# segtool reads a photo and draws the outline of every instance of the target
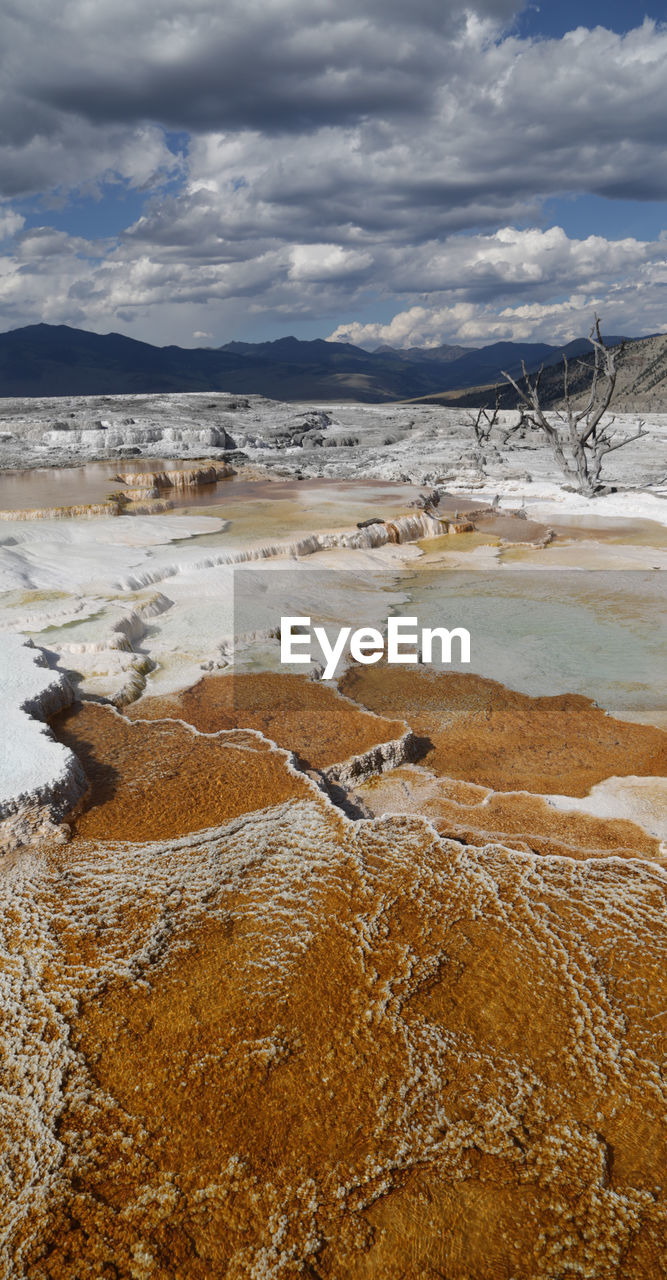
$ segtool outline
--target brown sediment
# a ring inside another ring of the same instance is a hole
[[[504,542],[519,543],[529,542],[537,545],[541,545],[550,540],[553,535],[553,529],[544,523],[534,521],[518,516],[518,512],[502,512],[492,514],[480,521],[483,531],[494,534]]]
[[[448,527],[443,527],[443,536],[424,539],[419,544],[428,564],[435,556],[450,550],[458,551],[479,546],[528,545],[537,549],[542,548],[552,540],[555,532],[545,524],[521,518],[514,512],[496,512],[492,507],[472,512],[472,519],[468,521],[450,522]],[[419,561],[415,567],[419,569]]]
[[[556,809],[539,796],[522,793],[493,793],[486,788],[436,776],[408,765],[366,780],[355,788],[355,796],[371,814],[406,813],[421,814],[431,820],[443,836],[473,844],[497,842],[538,854],[581,858],[614,856],[627,857],[649,857],[665,865],[667,861],[659,840],[630,820],[597,817],[581,812]]]
[[[438,838],[418,819],[347,824],[320,796],[237,820],[225,833],[170,845],[114,847],[81,841],[50,852],[40,873],[4,907],[7,934],[28,964],[8,966],[7,1006],[15,999],[20,1029],[10,1067],[16,1094],[36,1061],[41,1086],[28,1111],[8,1113],[5,1129],[16,1190],[26,1190],[28,1208],[11,1223],[4,1254],[12,1280],[212,1280],[296,1280],[300,1276],[357,1280],[548,1280],[576,1274],[600,1280],[652,1280],[661,1273],[667,1235],[665,1084],[659,1069],[665,1047],[665,879],[658,868],[635,862],[578,863],[462,846]]]
[[[545,794],[563,793],[577,797],[585,796],[595,784],[615,775],[659,776],[667,771],[667,734],[659,728],[615,720],[582,695],[569,694],[534,698],[477,675],[381,666],[348,668],[340,683],[341,692],[379,715],[402,715],[416,734],[431,742],[422,760],[426,768],[439,775],[472,782],[499,791],[525,790]]]
[[[150,498],[144,499],[139,498],[122,505],[121,514],[128,515],[145,515],[162,514],[171,511],[175,505],[170,499],[156,498]]]
[[[256,729],[280,746],[295,752],[307,766],[323,769],[364,753],[378,744],[401,738],[406,733],[406,723],[394,717],[376,716],[342,698],[331,687],[288,673],[248,674],[205,677],[188,690],[171,697],[146,697],[126,710],[130,718],[163,719],[170,716],[182,719],[204,733],[239,727]]]
[[[606,520],[602,517],[594,518],[582,518],[573,515],[569,521],[563,521],[562,517],[555,515],[553,523],[553,529],[559,539],[570,541],[601,541],[613,543],[623,547],[630,545],[660,549],[667,547],[667,526],[648,519],[620,517],[615,520],[611,518]]]
[[[237,474],[230,464],[224,463],[177,469],[160,469],[156,471],[119,472],[118,478],[124,485],[143,488],[147,486],[159,489],[179,489],[198,488],[215,484],[220,480]]]
[[[110,501],[102,503],[65,506],[61,507],[0,510],[0,520],[21,522],[54,519],[95,518],[100,517],[118,517],[122,515],[159,514],[165,513],[173,508],[173,502],[162,499],[151,499],[149,493],[135,495],[136,500]]]
[[[69,819],[75,838],[140,842],[178,837],[203,828],[218,826],[243,813],[309,794],[306,781],[287,768],[284,756],[254,734],[232,731],[206,738],[181,723],[130,723],[108,706],[88,702],[78,703],[50,721],[55,738],[70,748],[83,765],[90,788],[77,813]]]
[[[464,534],[446,534],[420,540],[418,545],[423,554],[422,558],[414,562],[411,567],[416,570],[427,567],[432,567],[432,561],[439,558],[443,552],[455,551],[459,553],[466,552],[481,546],[490,547],[500,547],[502,538],[486,529],[485,525],[471,532]]]
[[[104,516],[119,516],[123,510],[123,505],[115,501],[109,501],[101,503],[76,505],[46,508],[34,508],[11,510],[0,510],[0,520],[13,521],[24,521],[54,519],[68,519],[81,517],[90,518]]]
[[[440,836],[417,815],[349,823],[256,729],[321,769],[402,736],[406,720],[423,736],[427,767],[456,758],[467,779],[486,756],[499,777],[519,769],[536,782],[570,758],[572,786],[589,771],[636,773],[642,750],[657,773],[664,734],[610,720],[584,699],[528,699],[488,680],[392,669],[374,683],[352,670],[342,685],[382,713],[377,718],[318,683],[287,675],[207,677],[179,698],[146,699],[132,707],[132,721],[101,704],[80,704],[53,719],[54,733],[83,760],[92,788],[68,846],[51,845],[0,901],[0,940],[12,1047],[0,1109],[7,1156],[0,1161],[0,1271],[1,1280],[390,1280],[549,1280],[577,1274],[596,1280],[655,1280],[667,1247],[665,1023],[665,874],[647,861],[656,844],[633,825],[552,810],[539,795],[489,795],[488,785],[402,768],[356,788],[369,807],[399,807],[402,793],[441,827]],[[443,838],[456,830],[469,846]]]

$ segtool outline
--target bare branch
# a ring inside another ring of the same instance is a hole
[[[614,443],[607,443],[603,450],[604,454],[612,452],[648,435],[648,431],[645,428],[645,424],[641,423],[635,434],[624,437]]]
[[[529,424],[543,433],[565,477],[576,482],[581,492],[592,495],[601,489],[600,475],[603,457],[643,437],[647,432],[642,421],[634,434],[618,438],[612,429],[616,417],[606,418],[616,389],[617,375],[617,358],[625,347],[608,349],[602,337],[599,318],[596,313],[589,337],[593,351],[591,382],[585,402],[581,408],[574,407],[570,367],[567,357],[563,354],[563,407],[547,417],[539,395],[543,368],[531,379],[522,361],[523,386],[503,370],[503,376],[514,389],[520,401],[520,423],[506,432],[506,441],[522,425]]]
[[[504,371],[501,371],[504,378],[513,386],[517,393],[526,405],[530,406],[530,401],[527,396],[517,383],[513,377]]]
[[[469,412],[467,420],[474,432],[478,444],[482,445],[487,443],[492,429],[497,423],[500,405],[500,392],[496,389],[495,406],[492,412],[484,407],[479,408],[476,413]]]

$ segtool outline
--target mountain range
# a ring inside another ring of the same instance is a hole
[[[400,350],[386,346],[371,352],[351,344],[321,340],[303,341],[291,336],[264,343],[230,342],[217,349],[156,346],[114,333],[102,335],[62,325],[37,324],[0,333],[0,397],[224,391],[242,394],[259,394],[279,400],[359,401],[371,403],[422,398],[489,386],[501,380],[503,370],[519,378],[523,361],[529,371],[559,363],[564,352],[574,358],[591,350],[586,339],[579,339],[563,347],[544,343],[499,342],[477,349],[454,346]],[[609,345],[622,339],[609,337]]]

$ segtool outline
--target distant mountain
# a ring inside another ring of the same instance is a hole
[[[237,368],[241,361],[206,350],[187,351],[174,346],[160,348],[114,333],[102,335],[68,327],[38,324],[0,334],[0,396],[43,396],[164,392],[187,390],[222,390],[226,388],[226,375]]]
[[[560,365],[564,353],[569,360],[591,352],[591,346],[587,339],[579,339],[559,347],[543,343],[526,343],[498,342],[468,353],[456,361],[451,368],[451,376],[455,381],[449,385],[463,388],[497,381],[503,371],[516,378],[521,377],[524,362],[528,373],[536,371],[542,366]],[[612,346],[621,342],[623,338],[612,336],[605,339],[606,344]]]
[[[443,344],[437,347],[427,348],[414,347],[398,349],[388,345],[381,345],[375,349],[375,354],[382,353],[391,353],[410,361],[439,361],[443,363],[448,363],[477,349]]]
[[[612,408],[619,412],[664,412],[667,408],[667,334],[657,334],[645,338],[626,341],[623,350],[617,357],[617,380]],[[588,344],[583,353],[570,368],[571,393],[573,398],[584,396],[591,383],[593,367],[593,355]],[[562,367],[545,368],[543,378],[546,403],[559,406],[563,398]],[[609,339],[606,344],[613,345],[615,340]]]
[[[185,349],[175,346],[157,347],[117,334],[100,335],[64,326],[38,324],[0,334],[0,397],[219,391],[254,393],[283,400],[355,400],[373,402],[408,398],[437,390],[441,382],[435,370],[424,373],[399,356],[376,356],[353,346],[322,341],[301,342],[292,337],[261,344],[232,343],[221,349]]]
[[[330,342],[322,339],[303,341],[291,336],[261,343],[231,342],[219,348],[221,352],[241,355],[262,362],[301,365],[320,365],[333,366],[366,363],[371,353],[350,344]]]
[[[0,397],[224,391],[242,394],[255,393],[281,400],[301,400],[382,402],[430,397],[498,382],[503,370],[520,377],[522,359],[529,371],[558,362],[564,349],[571,357],[591,349],[584,338],[562,347],[531,343],[496,343],[478,350],[446,345],[436,348],[398,350],[388,347],[371,352],[353,345],[322,340],[302,341],[292,336],[265,343],[231,342],[218,349],[185,349],[175,346],[158,347],[114,333],[102,335],[68,327],[37,324],[0,334]]]
[[[657,334],[645,338],[624,340],[614,337],[605,337],[606,346],[612,347],[624,344],[616,356],[617,378],[612,411],[643,414],[654,412],[667,413],[667,334]],[[559,359],[545,364],[540,380],[540,399],[543,407],[558,408],[563,404],[564,392],[562,354],[568,357],[570,396],[575,403],[583,404],[590,388],[593,374],[594,355],[587,340],[577,340],[564,347]],[[497,399],[501,408],[515,408],[520,402],[517,392],[502,378],[472,387],[466,386],[422,398],[429,403],[439,403],[451,407],[492,407]],[[507,369],[522,386],[522,370]],[[527,370],[534,375],[536,371],[527,365]]]

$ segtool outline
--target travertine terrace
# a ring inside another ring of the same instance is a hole
[[[145,844],[75,837],[70,844],[14,868],[8,883],[6,1004],[19,1031],[9,1081],[22,1100],[3,1119],[11,1156],[5,1187],[5,1274],[35,1277],[269,1275],[450,1276],[654,1276],[664,1249],[664,1084],[659,1069],[665,876],[650,861],[578,861],[442,840],[422,819],[399,817],[351,824],[316,790],[195,835]],[[26,973],[10,955],[30,959]]]
[[[269,472],[298,471],[309,477],[402,479],[408,477],[419,483],[456,484],[463,492],[489,485],[531,488],[553,481],[553,461],[539,436],[530,434],[498,448],[516,414],[507,410],[484,452],[477,447],[468,411],[424,404],[371,405],[341,404],[307,406],[273,401],[254,395],[235,397],[217,392],[145,396],[6,399],[0,404],[0,468],[69,466],[92,459],[118,458],[121,471],[133,472],[132,458],[208,459],[204,466],[228,461],[237,449]],[[606,471],[610,483],[664,487],[667,456],[667,414],[651,411],[647,416],[648,434],[632,451],[620,450]],[[625,403],[618,424],[629,432],[636,426],[637,411]]]
[[[481,457],[453,412],[403,406],[314,408],[194,396],[5,405],[5,458],[62,465],[54,479],[9,476],[0,547],[0,626],[18,662],[4,693],[19,736],[41,745],[18,802],[4,809],[0,943],[3,1028],[0,1040],[0,1280],[280,1280],[654,1280],[663,1273],[667,1240],[665,1035],[666,736],[658,689],[660,611],[655,572],[667,563],[660,419],[623,490],[592,503],[563,491],[540,447]],[[530,631],[513,679],[492,670],[456,672],[349,664],[336,681],[275,668],[276,628],[236,633],[232,583],[243,564],[262,598],[285,593],[291,610],[306,581],[323,620],[361,625],[451,596],[452,573],[509,582],[504,615],[520,627],[523,591]],[[549,628],[607,649],[571,688],[547,647]],[[549,588],[557,573],[590,568],[618,575],[601,591]],[[55,487],[73,496],[80,479],[82,511],[64,515]],[[547,570],[531,597],[519,574]],[[118,512],[94,513],[110,497]]]
[[[621,772],[634,775],[662,774],[667,766],[667,735],[648,726],[621,724],[583,698],[575,696],[529,698],[481,677],[428,671],[407,672],[377,667],[349,669],[340,684],[343,691],[378,714],[386,714],[387,707],[400,708],[415,730],[430,743],[423,762],[435,772],[498,790],[553,792],[557,782],[571,796],[584,795],[597,782]]]

